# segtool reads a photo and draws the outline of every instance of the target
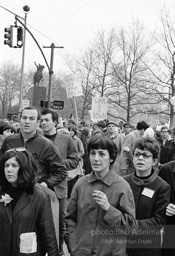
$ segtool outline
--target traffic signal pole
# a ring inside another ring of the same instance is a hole
[[[52,96],[52,76],[54,72],[53,71],[53,67],[54,53],[54,49],[57,48],[63,48],[65,47],[61,46],[56,47],[52,42],[51,46],[43,46],[43,48],[51,48],[51,57],[50,62],[49,77],[49,81],[48,96],[48,108],[52,107],[51,106]]]
[[[22,61],[21,74],[20,93],[19,107],[19,111],[20,113],[22,109],[23,95],[23,88],[24,72],[24,68],[25,50],[25,45],[26,31],[28,31],[30,35],[31,35],[38,47],[45,61],[47,67],[49,71],[49,80],[48,99],[48,107],[51,107],[52,93],[52,83],[53,67],[54,49],[57,48],[63,48],[65,47],[61,46],[56,47],[52,42],[51,46],[45,46],[42,48],[51,48],[51,52],[50,67],[44,54],[40,46],[35,38],[31,32],[27,27],[26,25],[27,21],[27,12],[31,9],[27,5],[23,7],[23,9],[25,12],[25,19],[22,17],[5,8],[2,6],[0,6],[0,8],[2,8],[14,15],[15,15],[16,22],[17,20],[24,28],[24,37],[23,46]],[[24,20],[24,24],[23,21],[22,23],[20,19]]]
[[[24,74],[24,66],[25,54],[26,38],[26,29],[25,29],[27,22],[27,12],[25,12],[25,16],[24,23],[25,27],[24,28],[23,46],[22,57],[21,72],[20,90],[19,106],[19,113],[20,113],[23,107],[23,90]]]

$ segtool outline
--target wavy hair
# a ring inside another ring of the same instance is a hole
[[[32,193],[34,185],[35,185],[36,181],[36,174],[38,170],[38,167],[36,161],[28,150],[24,149],[23,151],[19,151],[19,148],[15,148],[13,149],[7,150],[0,161],[0,183],[2,190],[4,190],[8,187],[9,183],[6,178],[5,175],[5,164],[7,160],[13,157],[15,157],[15,159],[18,163],[20,167],[19,167],[17,183],[18,187],[25,188],[27,192]]]

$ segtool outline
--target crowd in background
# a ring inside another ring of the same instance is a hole
[[[173,174],[175,167],[175,127],[170,129],[163,124],[159,130],[155,130],[144,121],[139,121],[136,125],[132,125],[128,122],[116,122],[112,120],[100,120],[89,125],[83,120],[77,124],[72,118],[59,125],[58,120],[58,115],[55,111],[47,109],[43,110],[40,115],[37,109],[30,107],[22,110],[19,124],[6,121],[0,123],[0,140],[1,156],[11,149],[23,146],[26,150],[30,151],[42,167],[41,170],[32,170],[38,174],[36,182],[56,192],[60,204],[59,217],[59,248],[54,247],[54,254],[50,253],[46,247],[45,251],[51,255],[64,255],[63,244],[65,239],[71,255],[86,255],[85,251],[90,249],[90,245],[83,247],[88,239],[81,231],[83,225],[90,225],[92,233],[92,223],[99,223],[100,229],[111,228],[115,221],[120,225],[130,227],[134,225],[143,229],[150,228],[157,230],[157,225],[161,231],[155,247],[144,251],[140,244],[140,248],[129,248],[127,252],[128,256],[145,255],[174,255],[174,250],[166,248],[169,230],[166,225],[174,225],[175,207],[175,178]],[[93,248],[90,255],[126,255],[123,247],[115,246],[114,253],[105,248],[109,242],[109,236],[104,248],[98,248],[98,241],[92,240]],[[106,175],[99,176],[94,163],[99,158],[106,167]],[[100,208],[92,214],[91,197],[88,193],[91,193],[96,203]],[[68,231],[72,232],[72,228],[76,228],[77,236],[72,243]],[[20,196],[21,188],[16,192],[10,187],[10,193],[17,197],[16,204]],[[43,144],[46,150],[51,147],[51,155],[43,149]],[[13,154],[7,158],[6,160],[13,158]],[[132,212],[136,204],[136,212]],[[104,221],[102,226],[99,218]],[[62,169],[59,175],[56,171]],[[77,226],[77,217],[80,227]],[[88,216],[88,221],[83,220]],[[103,157],[107,158],[103,163]],[[17,157],[14,153],[15,162]],[[134,223],[136,218],[138,224]],[[161,250],[164,244],[165,248]],[[86,211],[83,209],[87,206]],[[120,254],[116,253],[121,250]]]

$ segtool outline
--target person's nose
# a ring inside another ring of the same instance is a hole
[[[30,123],[30,119],[28,118],[26,118],[25,121],[25,123]]]
[[[10,164],[7,168],[7,172],[10,173],[12,172],[12,169]]]
[[[96,153],[94,158],[97,162],[99,159],[99,155],[97,154]]]

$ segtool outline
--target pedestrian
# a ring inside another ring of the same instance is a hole
[[[122,176],[124,176],[128,174],[133,173],[135,169],[133,163],[133,158],[132,153],[135,146],[136,140],[142,137],[143,136],[145,131],[149,126],[145,121],[141,121],[137,123],[136,130],[134,130],[124,137],[122,151],[120,156],[119,163],[120,168],[119,173]]]
[[[41,127],[43,131],[45,137],[50,140],[55,144],[59,151],[64,161],[64,163],[68,170],[70,171],[76,168],[78,164],[78,154],[76,148],[72,139],[70,135],[64,134],[61,132],[57,131],[58,119],[58,113],[53,110],[49,109],[43,109],[41,113]],[[59,185],[56,190],[56,192],[59,202],[59,256],[64,255],[63,247],[65,230],[65,223],[64,219],[66,215],[67,211],[67,197],[68,189],[67,180],[63,180]]]
[[[68,175],[68,197],[69,199],[72,191],[72,189],[73,187],[81,175],[82,177],[83,175],[83,157],[85,152],[84,149],[83,144],[81,140],[77,135],[77,128],[73,127],[69,127],[68,129],[75,145],[77,153],[78,153],[78,159],[79,161],[77,167],[73,170],[75,171],[70,171]]]
[[[49,188],[57,193],[57,188],[62,181],[66,179],[67,175],[67,169],[61,156],[60,153],[54,143],[43,136],[42,134],[38,133],[37,129],[39,125],[40,121],[40,113],[37,108],[30,106],[32,107],[27,107],[22,110],[20,114],[20,132],[6,137],[1,148],[1,155],[3,155],[5,151],[12,148],[23,147],[29,150],[37,161],[39,168],[37,174],[37,182]]]
[[[115,122],[111,121],[109,121],[106,126],[107,128],[107,133],[109,138],[113,140],[113,141],[116,145],[117,149],[117,156],[115,161],[113,165],[114,165],[114,168],[117,174],[119,174],[120,166],[120,162],[119,162],[122,149],[124,137],[121,133],[118,132],[118,128]]]
[[[129,240],[128,247],[128,256],[146,256],[150,255],[159,256],[161,255],[161,231],[163,227],[166,223],[166,207],[169,203],[170,191],[170,187],[164,180],[159,177],[154,169],[154,167],[157,163],[160,151],[159,143],[155,139],[148,137],[144,137],[136,141],[135,146],[133,150],[133,161],[135,169],[135,172],[131,174],[124,177],[131,187],[134,196],[136,208],[137,231],[132,234]]]
[[[66,221],[67,229],[65,239],[69,249],[71,256],[94,255],[98,256],[111,255],[117,255],[124,256],[126,247],[125,234],[123,234],[122,230],[131,228],[135,223],[135,211],[134,200],[130,186],[123,178],[117,175],[113,169],[111,169],[111,165],[115,160],[117,153],[116,147],[113,141],[106,137],[95,137],[90,139],[88,146],[88,151],[90,155],[90,160],[93,171],[89,174],[79,179],[74,186],[71,196],[68,208],[68,214],[66,217]]]
[[[129,122],[125,122],[123,125],[123,131],[122,132],[123,136],[127,136],[131,131],[131,124]]]
[[[167,126],[162,126],[160,132],[160,139],[159,137],[158,141],[160,144],[160,148],[161,148],[160,152],[160,156],[159,163],[160,161],[160,166],[171,161],[175,160],[175,143],[171,136],[170,137],[170,132]]]
[[[4,123],[0,128],[0,149],[2,145],[4,140],[6,137],[15,133],[16,133],[16,130],[13,126],[6,123]]]
[[[30,152],[24,148],[14,148],[5,152],[0,162],[0,230],[0,256],[32,255],[45,256],[47,252],[49,256],[58,256],[58,249],[50,201],[49,197],[43,190],[41,185],[36,184],[36,180],[37,166]]]
[[[87,150],[87,146],[89,141],[91,137],[91,132],[89,127],[84,127],[81,132],[80,137],[81,141],[82,141],[85,153],[83,157],[83,167],[84,173],[85,175],[91,173],[92,170],[89,158],[89,155]]]

